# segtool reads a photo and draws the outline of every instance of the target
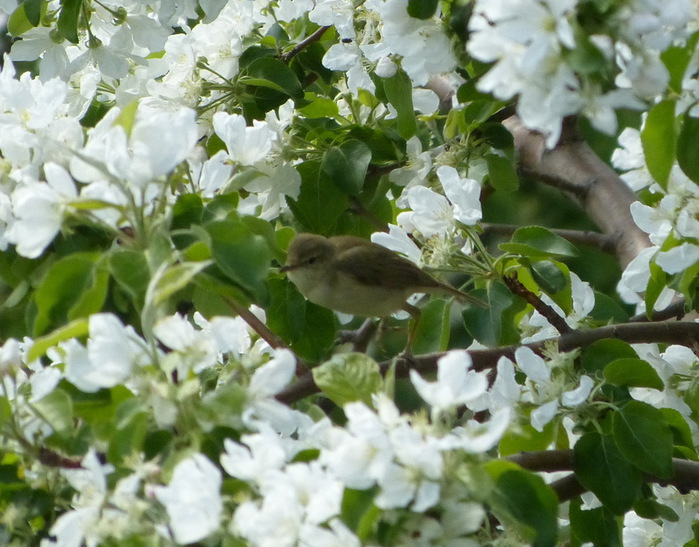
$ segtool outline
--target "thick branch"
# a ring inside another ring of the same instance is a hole
[[[521,172],[532,176],[548,184],[554,185],[567,193],[571,198],[580,203],[592,220],[597,223],[601,230],[615,241],[615,251],[622,269],[642,250],[650,246],[648,236],[635,225],[630,213],[630,205],[636,200],[636,196],[621,179],[616,172],[602,161],[577,133],[574,119],[565,120],[561,138],[555,149],[547,150],[544,137],[539,133],[526,128],[517,116],[511,116],[502,122],[513,135]],[[448,105],[453,91],[444,79],[432,79],[427,86],[437,94],[444,105]]]
[[[637,227],[631,216],[630,205],[636,200],[636,196],[621,179],[616,172],[603,162],[583,140],[578,137],[571,120],[565,124],[561,141],[553,150],[546,150],[543,136],[524,127],[518,117],[514,116],[505,120],[504,124],[514,136],[515,147],[519,154],[520,167],[527,173],[560,187],[583,207],[590,217],[604,233],[614,238],[616,255],[623,269],[641,250],[651,246],[647,235]]]
[[[544,472],[573,471],[575,466],[573,450],[553,450],[537,452],[523,452],[504,458],[519,465],[523,468],[532,471]],[[648,474],[644,476],[644,480],[664,485],[672,485],[682,491],[693,490],[699,490],[699,462],[673,458],[673,477],[669,479],[659,478]],[[561,502],[571,499],[586,491],[577,481],[573,474],[551,484],[558,494]],[[558,483],[559,488],[555,487]],[[561,496],[564,491],[565,495]]]
[[[631,343],[663,343],[693,346],[699,338],[699,323],[691,322],[661,322],[657,323],[633,323],[614,325],[583,331],[575,331],[548,340],[525,344],[508,346],[490,349],[473,350],[469,352],[473,362],[472,370],[485,370],[495,367],[499,358],[503,356],[513,359],[517,347],[528,347],[540,354],[547,344],[557,344],[560,351],[568,352],[578,348],[583,348],[598,340],[609,338],[615,338]],[[407,377],[411,368],[423,373],[436,372],[437,361],[446,353],[439,352],[420,356],[402,357],[396,358],[396,374],[400,377]],[[289,404],[319,391],[313,380],[312,375],[308,373],[300,377],[297,382],[278,394],[277,400]],[[381,372],[385,374],[394,361],[387,361],[380,364]]]

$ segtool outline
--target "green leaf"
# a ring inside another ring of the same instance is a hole
[[[581,358],[581,364],[585,371],[590,374],[595,375],[598,371],[602,371],[610,362],[616,359],[627,358],[638,358],[637,354],[629,344],[617,339],[604,339],[591,343],[584,351]]]
[[[78,33],[78,23],[80,16],[83,0],[62,0],[61,5],[61,9],[58,17],[57,28],[60,35],[72,43],[77,44],[79,40]]]
[[[123,385],[118,385],[110,389],[101,389],[93,393],[83,392],[64,379],[59,385],[61,389],[67,392],[72,400],[75,417],[83,420],[99,431],[99,437],[108,441],[115,429],[114,417],[116,409],[125,400],[134,398],[133,393]]]
[[[593,74],[598,76],[608,71],[608,60],[604,53],[592,43],[588,35],[588,32],[579,25],[574,25],[573,28],[575,36],[575,45],[574,49],[567,52],[566,58],[566,63],[574,69],[578,73],[586,75]]]
[[[504,518],[506,525],[517,522],[520,533],[528,540],[527,544],[537,547],[550,547],[556,544],[558,533],[558,500],[555,493],[544,482],[542,478],[532,473],[518,469],[502,471],[495,481],[495,488],[492,495],[492,505],[496,510],[496,515],[500,518],[500,511],[504,510],[510,519]]]
[[[652,260],[649,265],[650,273],[650,278],[644,296],[647,316],[650,318],[653,312],[655,304],[660,295],[667,285],[667,274]]]
[[[593,492],[612,513],[620,515],[629,510],[639,495],[642,482],[640,474],[636,468],[626,459],[612,437],[594,432],[588,432],[579,439],[574,447],[576,477],[583,486]]]
[[[297,219],[303,226],[306,231],[322,234],[328,234],[332,233],[341,215],[348,207],[347,195],[336,185],[320,167],[318,162],[306,162],[296,167],[302,178],[300,194],[296,200],[288,198],[288,204]]]
[[[41,21],[41,16],[46,4],[44,0],[24,0],[23,4],[24,6],[28,21],[35,27],[39,25]]]
[[[483,139],[495,149],[502,150],[507,154],[511,156],[514,152],[514,138],[511,132],[499,122],[492,122],[488,121],[480,126],[480,130]]]
[[[197,194],[180,194],[173,206],[171,230],[180,230],[187,229],[194,225],[201,224],[203,212],[203,202],[201,196]]]
[[[270,279],[268,283],[270,298],[270,304],[267,310],[267,324],[271,330],[287,341],[292,342],[300,339],[305,331],[306,300],[291,283],[280,279]]]
[[[606,294],[594,291],[595,304],[589,316],[598,321],[604,324],[621,323],[628,321],[629,317],[628,313],[617,300]]]
[[[542,290],[551,295],[560,292],[566,288],[567,281],[566,276],[556,264],[549,260],[543,260],[532,263],[530,267],[533,278]]]
[[[112,276],[122,289],[126,291],[137,310],[142,309],[145,301],[145,296],[150,277],[149,267],[146,258],[142,252],[126,249],[116,249],[109,254],[109,269]]]
[[[72,401],[66,392],[60,389],[54,389],[52,392],[33,403],[33,406],[38,413],[55,432],[62,435],[73,431],[73,414]]]
[[[394,76],[383,80],[384,88],[388,101],[393,105],[397,112],[397,122],[398,132],[401,137],[407,140],[416,134],[417,126],[412,97],[412,83],[406,73],[402,70],[398,70]]]
[[[660,410],[663,415],[665,421],[672,431],[674,445],[688,448],[694,455],[694,459],[696,459],[696,453],[694,449],[694,444],[691,431],[686,419],[677,410],[668,408],[661,408]]]
[[[669,86],[674,92],[678,94],[682,92],[682,82],[686,71],[699,39],[699,32],[695,32],[682,46],[671,46],[661,53],[661,58],[670,73],[670,79]]]
[[[344,142],[338,147],[333,147],[324,153],[321,168],[342,191],[349,195],[356,195],[361,192],[372,156],[371,151],[367,145],[360,141],[351,139]]]
[[[240,56],[239,61],[239,65],[241,70],[245,69],[253,62],[258,59],[267,57],[268,58],[275,57],[275,50],[271,48],[258,45],[252,45],[244,50]]]
[[[332,118],[338,115],[339,111],[337,103],[333,100],[310,92],[306,92],[303,99],[310,103],[303,107],[298,109],[298,111],[303,117],[312,119],[328,117]]]
[[[169,298],[189,284],[194,278],[200,272],[210,265],[210,261],[193,263],[187,262],[163,267],[156,272],[150,282],[146,292],[146,304],[150,307],[157,307],[166,302]]]
[[[108,461],[115,465],[121,465],[124,459],[141,451],[146,435],[148,427],[149,415],[145,412],[141,412],[134,415],[131,420],[124,424],[112,435],[107,452],[107,457]]]
[[[570,501],[569,512],[571,527],[571,533],[577,544],[590,543],[596,546],[614,547],[622,545],[620,529],[620,523],[606,507],[599,507],[589,510],[581,510],[582,501],[579,497]]]
[[[671,522],[679,522],[679,517],[675,511],[668,506],[664,505],[653,499],[643,499],[634,504],[633,510],[641,517],[647,519],[656,519],[661,518],[664,520]]]
[[[624,457],[641,470],[660,478],[670,478],[673,474],[672,456],[673,450],[673,439],[671,430],[667,424],[661,411],[648,404],[638,401],[630,401],[618,411],[613,413],[613,432],[617,445]]]
[[[370,148],[372,155],[372,161],[379,163],[398,161],[402,156],[401,148],[404,147],[404,143],[395,132],[389,132],[373,129],[367,126],[355,126],[349,131],[348,136],[353,139],[359,140],[365,144]]]
[[[89,320],[86,318],[79,318],[55,330],[49,334],[35,339],[33,344],[28,352],[27,357],[29,363],[43,356],[49,348],[53,347],[63,341],[73,338],[78,338],[86,336],[89,332]]]
[[[301,85],[294,71],[289,66],[278,59],[271,57],[262,57],[255,60],[247,66],[246,76],[240,80],[248,85],[259,87],[266,87],[282,93],[296,100],[301,100],[305,96]]]
[[[498,446],[500,454],[502,457],[525,451],[538,451],[547,449],[555,439],[556,426],[553,421],[547,424],[541,432],[537,430],[529,423],[520,424],[515,428],[509,428],[502,437]]]
[[[10,16],[7,22],[7,29],[12,36],[20,36],[36,26],[31,23],[27,14],[25,4],[21,3],[16,8]]]
[[[451,305],[448,301],[441,299],[434,299],[421,308],[419,321],[416,327],[415,336],[412,346],[413,352],[418,355],[433,352],[446,350],[449,339],[449,322]]]
[[[343,495],[340,517],[350,530],[354,531],[360,540],[366,540],[376,521],[382,512],[374,505],[373,501],[376,494],[376,488],[361,490],[357,490],[345,488]]]
[[[641,133],[641,139],[647,166],[652,176],[662,187],[666,188],[671,168],[675,160],[676,135],[675,130],[675,100],[665,100],[654,106],[649,112]]]
[[[302,336],[294,340],[291,344],[291,349],[299,356],[314,362],[320,361],[326,357],[336,338],[336,320],[332,311],[328,309],[316,305],[310,302],[306,302],[305,312],[303,323],[304,330]]]
[[[698,306],[697,298],[699,295],[699,262],[687,268],[680,274],[680,278],[676,288],[682,293],[686,300],[686,308],[696,310]]]
[[[12,409],[7,398],[8,397],[0,396],[0,430],[4,425],[4,424],[9,422],[11,418],[12,414]]]
[[[499,248],[504,251],[536,259],[552,257],[574,257],[578,255],[576,247],[563,238],[540,226],[530,226],[517,229],[512,236],[511,242],[500,244]]]
[[[664,386],[663,382],[656,371],[648,362],[638,358],[620,358],[609,363],[604,369],[604,377],[607,382],[617,385],[623,385],[631,387],[644,387],[662,390]]]
[[[680,167],[685,174],[695,183],[699,184],[699,155],[696,148],[696,140],[699,133],[699,118],[693,117],[686,113],[682,118],[682,124],[677,143],[677,160]]]
[[[265,293],[264,282],[268,274],[271,258],[271,254],[264,237],[253,233],[244,223],[237,221],[215,221],[204,226],[211,237],[211,251],[213,260],[225,275],[240,286],[246,289],[260,299]]]
[[[245,408],[248,394],[245,388],[236,383],[229,383],[221,386],[215,390],[206,393],[202,400],[202,404],[198,405],[195,409],[197,421],[205,430],[209,430],[213,425],[228,425],[237,429],[243,428],[241,416]]]
[[[519,178],[513,160],[508,157],[495,154],[487,154],[485,158],[487,163],[489,176],[488,181],[497,191],[507,193],[516,191],[519,187]]]
[[[60,259],[50,267],[34,294],[37,311],[37,315],[34,321],[34,334],[38,335],[65,322],[99,312],[106,298],[108,286],[108,273],[97,264],[101,256],[96,253],[74,253]]]
[[[408,0],[407,12],[411,17],[423,20],[429,19],[435,14],[439,1],[440,0]]]
[[[472,101],[468,104],[460,111],[460,115],[463,122],[460,125],[463,132],[469,133],[483,124],[498,110],[499,104],[488,97],[485,99]],[[459,111],[455,111],[458,117]]]
[[[469,293],[474,297],[486,303],[486,307],[476,306],[466,307],[462,313],[464,324],[470,335],[482,344],[492,347],[502,345],[513,344],[519,341],[519,334],[514,325],[514,316],[525,307],[525,303],[520,299],[516,299],[505,286],[497,282],[491,282],[488,286],[487,290],[479,289]]]
[[[372,394],[380,392],[382,388],[382,378],[378,364],[366,355],[358,353],[348,353],[334,356],[331,360],[317,367],[312,370],[314,381],[323,392],[335,403],[341,407],[350,402],[361,401],[368,406],[372,406]]]
[[[115,119],[113,125],[122,127],[127,135],[130,136],[135,125],[139,104],[140,104],[138,100],[134,100],[125,106],[124,106],[119,114]]]
[[[271,253],[274,260],[282,264],[286,258],[286,250],[288,243],[283,249],[280,245],[278,239],[282,230],[290,234],[294,234],[294,232],[290,227],[277,229],[267,220],[252,216],[242,216],[240,220],[252,232],[264,238]]]

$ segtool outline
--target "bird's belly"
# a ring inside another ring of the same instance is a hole
[[[341,276],[332,283],[319,284],[313,287],[306,296],[311,302],[343,313],[368,317],[385,317],[401,309],[410,295],[403,290],[395,290],[359,284],[354,281],[347,281]]]

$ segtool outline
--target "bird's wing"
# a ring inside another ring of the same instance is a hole
[[[383,247],[360,239],[361,244],[348,246],[337,255],[336,260],[341,269],[361,283],[367,285],[381,285],[387,288],[398,289],[435,287],[440,284],[412,262]],[[390,271],[392,275],[386,275],[385,271]]]

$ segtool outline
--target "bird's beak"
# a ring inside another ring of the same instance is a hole
[[[296,268],[296,266],[292,264],[286,264],[280,268],[280,272],[287,272],[292,270]]]

